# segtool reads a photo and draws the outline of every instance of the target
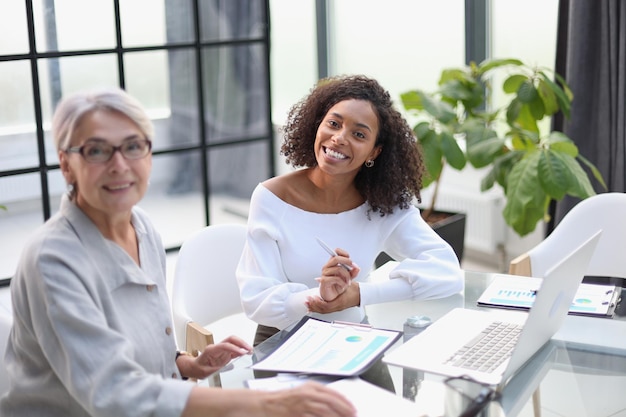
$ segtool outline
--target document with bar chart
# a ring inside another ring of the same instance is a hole
[[[488,287],[479,298],[477,303],[479,306],[518,309],[529,309],[533,304],[542,282],[541,278],[506,275],[496,275]],[[582,283],[577,292],[569,311],[570,314],[612,317],[621,292],[617,286],[613,285],[592,284]]]

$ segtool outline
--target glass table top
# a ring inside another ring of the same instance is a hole
[[[535,401],[541,408],[541,415],[551,417],[563,416],[572,417],[626,417],[626,313],[619,305],[613,319],[568,315],[561,329],[518,373],[507,385],[497,398],[486,405],[485,416],[533,416],[533,392]],[[436,300],[411,300],[367,306],[368,321],[375,327],[402,331],[406,318],[418,315],[429,317],[433,322],[452,309],[458,307],[477,309],[476,301],[493,278],[493,273],[465,271],[466,286],[463,293]],[[441,376],[390,367],[390,371],[401,380],[401,384],[396,383],[396,393],[415,401],[423,415],[433,416],[442,415],[456,416],[467,400],[444,384]],[[256,347],[252,354],[237,359],[202,383],[230,388],[244,388],[247,380],[275,375],[251,370],[250,366],[274,350],[286,336],[288,332],[282,331]],[[474,386],[464,387],[471,398]],[[401,338],[390,350],[402,343]]]

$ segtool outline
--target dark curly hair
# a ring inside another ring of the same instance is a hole
[[[355,179],[356,188],[369,204],[370,210],[383,216],[392,213],[395,208],[408,208],[414,197],[421,203],[420,191],[422,183],[423,165],[421,152],[413,132],[404,118],[394,107],[389,94],[376,80],[359,75],[332,77],[320,80],[307,96],[292,107],[282,131],[284,139],[280,153],[286,157],[286,162],[295,167],[313,167],[317,165],[314,150],[314,145],[317,129],[330,108],[339,102],[352,99],[369,101],[377,113],[379,129],[376,145],[383,147],[372,168],[362,167]]]

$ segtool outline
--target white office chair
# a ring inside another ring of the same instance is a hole
[[[12,324],[12,318],[9,316],[0,313],[0,398],[9,388],[9,384],[7,372],[4,362],[4,356]]]
[[[626,222],[624,218],[626,211],[626,194],[614,192],[598,194],[581,201],[573,207],[557,225],[550,235],[529,251],[512,260],[509,266],[509,273],[515,275],[539,277],[543,277],[548,270],[574,249],[576,244],[598,230],[602,230],[602,234],[586,271],[585,276],[626,278]],[[541,417],[540,394],[537,389],[533,394],[533,407],[535,417]]]
[[[602,235],[587,269],[585,276],[626,278],[626,198],[626,193],[613,192],[598,194],[581,201],[570,210],[548,237],[526,253],[521,255],[510,262],[509,273],[516,275],[542,277],[557,262],[573,250],[576,243],[598,230],[603,230]]]
[[[208,344],[219,341],[233,333],[252,345],[256,324],[245,316],[241,304],[239,290],[235,275],[235,271],[244,246],[247,230],[246,226],[241,224],[220,224],[207,226],[186,239],[179,252],[175,267],[172,292],[172,308],[176,336],[179,347],[194,355]]]

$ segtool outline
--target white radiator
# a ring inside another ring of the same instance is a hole
[[[506,226],[502,214],[505,202],[503,196],[498,192],[490,192],[484,193],[472,191],[470,192],[458,189],[440,189],[435,209],[443,211],[461,212],[466,214],[465,247],[474,250],[488,254],[496,254],[505,242],[506,236]],[[431,202],[432,186],[427,189],[422,191],[422,206],[427,207]]]

